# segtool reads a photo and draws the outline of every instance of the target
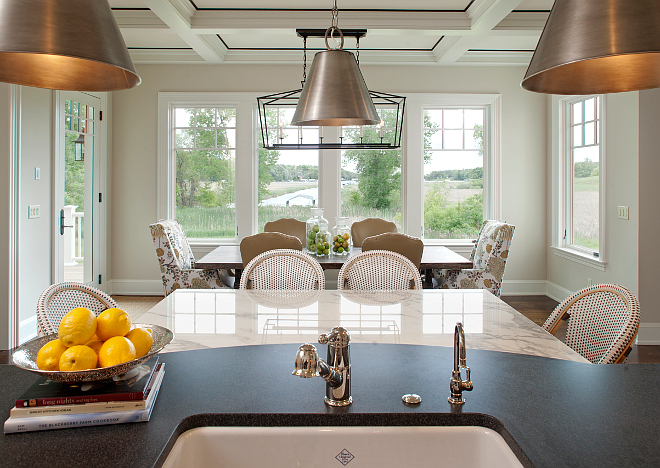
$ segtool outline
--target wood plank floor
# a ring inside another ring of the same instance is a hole
[[[558,303],[552,299],[545,296],[502,296],[502,300],[521,313],[540,326],[542,325]],[[634,346],[632,351],[628,358],[627,363],[660,363],[660,346]],[[150,307],[154,301],[156,302],[163,298],[147,297],[118,297],[114,298],[128,311],[135,307]],[[0,350],[0,364],[5,364],[10,362],[11,353],[6,350]],[[560,329],[556,336],[561,340],[565,335],[565,330]]]

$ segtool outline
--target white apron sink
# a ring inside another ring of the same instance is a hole
[[[290,468],[294,467],[315,468],[366,468],[439,467],[522,468],[521,464],[499,433],[487,428],[472,426],[434,426],[412,427],[406,426],[370,427],[329,427],[310,426],[306,427],[201,427],[187,431],[179,437],[162,468],[197,468],[206,467],[229,468]]]

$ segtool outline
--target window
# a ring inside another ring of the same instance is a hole
[[[436,108],[424,110],[424,239],[475,239],[478,235],[483,219],[484,163],[484,132],[485,108]]]
[[[263,150],[261,138],[259,138],[258,199],[258,232],[263,232],[266,223],[281,218],[292,218],[304,221],[311,217],[311,207],[319,205],[319,150]],[[301,137],[305,141],[317,141],[319,137],[319,127],[295,127],[289,126],[296,108],[270,108],[267,114],[270,141],[278,140],[285,144],[295,144]]]
[[[556,149],[554,156],[555,177],[556,207],[553,211],[556,225],[556,234],[553,244],[558,254],[598,268],[604,269],[604,210],[604,163],[604,100],[602,96],[581,96],[577,97],[555,97],[553,103],[553,111],[555,115]]]
[[[346,216],[352,222],[369,217],[378,217],[396,222],[401,232],[433,242],[452,243],[457,250],[472,248],[466,240],[476,237],[482,218],[500,218],[499,145],[500,95],[459,95],[413,94],[407,96],[406,115],[401,148],[393,150],[266,150],[262,148],[256,98],[265,93],[178,93],[160,92],[159,99],[158,217],[179,218],[193,247],[208,251],[220,243],[237,243],[244,237],[263,231],[266,222],[285,217],[307,220],[312,206],[324,207],[324,216],[333,226],[335,216]],[[268,116],[271,140],[293,143],[302,137],[305,143],[325,137],[330,142],[341,136],[343,141],[358,142],[361,137],[372,141],[395,131],[393,110],[379,109],[382,125],[358,127],[290,127],[293,107],[272,108]],[[441,223],[454,216],[456,223],[448,228]]]
[[[176,186],[176,195],[175,216],[181,223],[188,237],[197,238],[233,238],[235,234],[235,162],[236,140],[236,108],[182,107],[174,106],[174,159]]]

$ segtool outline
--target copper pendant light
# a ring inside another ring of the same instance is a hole
[[[316,54],[311,67],[309,77],[305,82],[291,124],[295,126],[331,126],[376,125],[381,121],[361,73],[354,55],[350,52],[342,50],[344,42],[343,34],[337,25],[337,18],[338,12],[335,0],[332,12],[333,16],[332,26],[326,30],[325,37],[326,50]],[[338,48],[332,49],[328,46],[328,33],[333,39],[336,31],[341,37],[341,43]]]
[[[548,19],[522,84],[523,88],[531,91],[554,94],[593,94],[622,92],[660,87],[660,6],[658,0],[556,0]]]
[[[0,0],[0,81],[22,85],[52,89],[86,91],[111,91],[131,88],[137,86],[141,80],[137,74],[107,0]]]

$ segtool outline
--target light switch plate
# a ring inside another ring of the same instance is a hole
[[[27,208],[29,208],[28,217],[28,219],[31,219],[40,218],[40,205],[31,205]]]
[[[618,206],[618,218],[621,219],[629,219],[629,207],[627,206]]]
[[[35,180],[40,180],[41,172],[40,168],[39,167],[35,167]]]

